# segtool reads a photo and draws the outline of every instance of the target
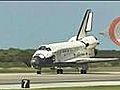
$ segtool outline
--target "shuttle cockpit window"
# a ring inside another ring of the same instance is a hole
[[[42,46],[38,49],[41,50],[46,50],[46,46]]]
[[[50,48],[46,48],[47,51],[51,51],[51,49]]]
[[[51,51],[51,49],[50,48],[45,46],[42,46],[38,49],[40,50],[44,50]]]

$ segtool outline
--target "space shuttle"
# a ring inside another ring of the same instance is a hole
[[[54,43],[45,45],[41,45],[36,51],[33,55],[31,60],[31,64],[34,69],[36,69],[37,74],[41,74],[42,67],[43,68],[48,67],[52,68],[53,66],[56,70],[57,74],[63,74],[64,68],[67,67],[78,68],[80,73],[82,74],[86,74],[88,70],[88,64],[91,63],[106,62],[120,60],[117,58],[95,58],[96,52],[96,46],[99,45],[99,41],[98,40],[95,36],[89,35],[88,34],[92,29],[93,15],[93,11],[92,13],[91,9],[87,9],[84,16],[78,32],[77,35],[69,39],[68,41],[64,42]]]

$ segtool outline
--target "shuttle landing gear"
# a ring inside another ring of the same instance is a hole
[[[81,67],[80,73],[83,74],[87,74],[88,66],[87,64],[82,64]]]
[[[87,74],[87,70],[82,70],[81,68],[81,74]]]
[[[57,74],[63,74],[63,69],[57,69]]]
[[[41,74],[41,71],[37,71],[37,74]]]

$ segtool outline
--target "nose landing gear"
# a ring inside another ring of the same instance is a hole
[[[41,68],[39,68],[39,70],[35,73],[40,74],[41,74]]]
[[[41,74],[41,71],[37,71],[37,74]]]

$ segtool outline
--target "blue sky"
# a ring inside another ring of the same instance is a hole
[[[94,12],[93,27],[93,31],[90,33],[93,34],[98,38],[100,42],[100,45],[96,48],[103,49],[120,50],[120,47],[115,45],[109,38],[109,36],[107,36],[108,31],[108,27],[112,20],[116,17],[120,16],[120,2],[86,2],[39,2],[35,2],[31,1],[33,2],[0,2],[0,48],[19,48],[23,49],[32,48],[37,48],[40,44],[45,44],[67,40],[73,36],[77,34],[78,30],[80,24],[86,9],[89,8]],[[100,37],[99,32],[103,31],[106,32],[106,36],[101,36]]]

